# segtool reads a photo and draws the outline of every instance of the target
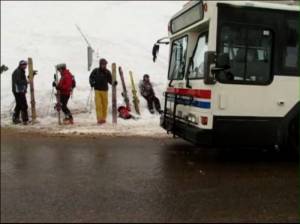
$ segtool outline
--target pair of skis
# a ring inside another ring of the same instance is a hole
[[[117,124],[117,89],[115,84],[116,82],[116,72],[117,74],[116,70],[117,68],[116,63],[112,63],[112,120],[113,124]]]
[[[115,62],[112,65],[112,84],[113,82],[112,89],[112,121],[115,125],[117,122],[117,89],[115,84],[116,80],[117,67]],[[120,68],[118,68],[123,90],[122,92],[122,96],[126,105],[127,109],[131,110],[130,109],[130,103],[124,77],[124,74],[121,66],[118,67]],[[138,99],[136,87],[134,81],[132,72],[130,71],[129,73],[131,81],[132,91],[133,98],[133,102],[136,113],[140,115],[139,103],[139,99]]]
[[[129,71],[129,73],[131,81],[132,92],[133,100],[134,107],[137,114],[140,115],[139,103],[139,99],[137,95],[137,92],[133,77],[133,75],[132,71]]]
[[[58,120],[58,124],[61,125],[62,125],[61,118],[61,111],[60,90],[58,89],[56,89],[56,95],[55,93],[56,99],[55,109],[57,110]],[[59,73],[56,65],[55,67],[54,81],[57,87],[59,82],[58,73]]]
[[[138,99],[136,87],[134,82],[133,75],[132,71],[129,71],[129,72],[131,83],[132,90],[133,102],[134,107],[137,114],[140,115],[139,103],[139,99]],[[126,106],[129,110],[131,109],[129,99],[127,90],[124,78],[124,74],[122,68],[123,67],[119,67],[119,72],[122,83],[123,90],[122,95],[124,99]]]

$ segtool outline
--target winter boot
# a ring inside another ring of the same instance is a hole
[[[98,125],[102,125],[106,123],[106,120],[101,120],[97,122]]]
[[[23,123],[19,120],[21,119],[13,118],[13,124],[18,124]]]
[[[64,126],[65,125],[69,125],[70,123],[70,119],[68,118],[64,118],[63,121]]]

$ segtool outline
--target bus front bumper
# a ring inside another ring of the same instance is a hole
[[[181,120],[176,119],[176,121],[174,125],[173,123],[173,119],[169,117],[167,117],[161,116],[160,120],[160,124],[162,128],[171,133],[197,145],[212,146],[213,141],[213,131],[211,130],[202,129],[191,124],[189,124]]]

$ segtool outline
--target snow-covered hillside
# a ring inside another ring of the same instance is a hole
[[[159,127],[159,115],[150,115],[146,109],[146,103],[141,97],[142,117],[137,121],[123,121],[119,119],[119,125],[115,129],[110,123],[112,118],[108,119],[109,123],[102,127],[93,126],[96,120],[94,110],[91,114],[87,113],[87,101],[90,91],[88,80],[89,74],[87,67],[86,44],[76,28],[75,24],[79,25],[88,38],[91,44],[96,51],[93,67],[97,66],[99,58],[104,57],[111,63],[115,62],[123,67],[126,76],[131,69],[134,73],[137,83],[145,73],[150,74],[152,81],[156,84],[155,89],[163,104],[163,93],[167,80],[168,47],[161,48],[157,63],[153,64],[151,52],[154,42],[158,39],[167,35],[167,25],[170,17],[180,9],[185,2],[179,1],[73,1],[1,1],[1,63],[6,65],[11,69],[1,75],[1,126],[11,124],[9,111],[14,100],[11,91],[11,74],[20,60],[31,56],[34,61],[34,67],[38,70],[38,74],[35,78],[35,83],[37,107],[40,124],[35,126],[46,130],[75,131],[80,130],[84,132],[89,131],[112,132],[118,130],[119,132],[146,133],[152,134],[163,132]],[[70,109],[75,111],[75,120],[77,124],[73,127],[58,128],[53,107],[54,102],[50,103],[54,68],[54,64],[66,62],[71,71],[76,77],[77,87],[70,102]],[[121,93],[121,85],[118,86],[119,103],[122,103]],[[131,90],[129,79],[126,78],[128,90]]]

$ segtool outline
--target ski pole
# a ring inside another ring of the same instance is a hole
[[[50,102],[47,112],[46,116],[48,116],[49,115],[53,100],[54,92],[54,88],[52,88],[51,97],[50,98]]]
[[[15,101],[13,101],[10,105],[9,109],[9,113],[12,114],[13,113],[13,109],[15,105]]]
[[[92,107],[93,97],[94,90],[95,89],[91,88],[91,94],[89,102],[89,113],[93,112],[92,111]]]
[[[89,107],[90,99],[91,95],[92,91],[91,93],[92,89],[91,87],[91,89],[88,96],[86,106],[87,110]]]
[[[93,88],[91,88],[90,91],[87,101],[86,107],[89,113],[91,112],[91,102],[92,96]]]
[[[92,109],[93,101],[93,97],[95,93],[93,88],[92,94],[90,100],[90,112],[88,113],[91,113]]]
[[[74,90],[73,88],[70,94],[71,99],[73,99],[74,91]]]

